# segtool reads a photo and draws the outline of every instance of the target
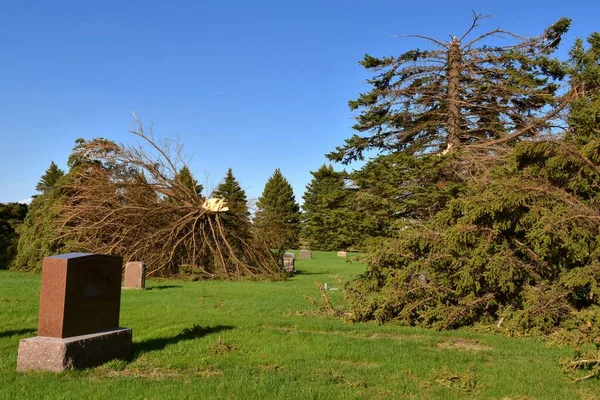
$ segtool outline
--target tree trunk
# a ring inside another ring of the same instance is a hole
[[[460,79],[461,65],[460,42],[454,37],[448,51],[448,89],[447,93],[448,109],[447,130],[448,134],[447,141],[448,146],[446,152],[457,150],[461,143],[460,140]]]

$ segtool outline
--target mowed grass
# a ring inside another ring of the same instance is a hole
[[[0,399],[7,399],[266,399],[444,399],[467,398],[524,399],[600,399],[599,380],[576,383],[560,371],[559,359],[571,355],[570,349],[546,346],[544,342],[467,331],[439,332],[399,326],[379,326],[371,323],[349,324],[335,318],[314,314],[315,308],[304,296],[319,298],[320,294],[316,284],[340,287],[335,278],[350,279],[365,270],[359,263],[347,263],[333,253],[314,252],[313,260],[297,260],[298,274],[285,282],[223,282],[149,281],[146,291],[125,290],[121,294],[121,326],[133,328],[135,356],[131,362],[113,361],[100,367],[57,374],[38,372],[19,373],[15,371],[19,339],[36,335],[40,280],[38,275],[0,271]],[[337,304],[344,303],[340,291],[328,291]]]

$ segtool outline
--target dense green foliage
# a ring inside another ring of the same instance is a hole
[[[18,203],[9,203],[5,204],[0,204],[0,269],[7,269],[17,253],[18,241],[19,237],[18,232],[21,225],[26,216],[28,208],[26,204]]]
[[[418,157],[410,156],[400,153],[377,156],[351,175],[353,181],[357,188],[355,208],[364,216],[362,229],[368,237],[374,238],[395,236],[409,221],[429,219],[445,206],[448,200],[457,196],[464,188],[464,180],[455,168],[455,158],[450,156],[442,157],[435,155],[427,155]]]
[[[45,193],[53,189],[61,177],[64,176],[64,172],[52,161],[49,167],[44,174],[40,179],[35,188],[37,192]]]
[[[296,247],[299,239],[300,221],[299,205],[296,201],[291,185],[283,175],[279,169],[276,169],[273,174],[266,183],[262,194],[257,201],[257,210],[255,214],[253,224],[258,235],[268,242],[271,248],[283,251],[287,248],[292,248]]]
[[[20,235],[18,243],[18,251],[16,257],[11,265],[11,269],[25,271],[41,271],[42,262],[43,258],[49,256],[61,253],[66,251],[68,247],[64,241],[60,238],[59,230],[56,224],[61,196],[65,194],[61,188],[61,183],[70,178],[68,174],[57,182],[52,189],[48,189],[45,193],[35,197],[29,206],[29,210],[25,219],[19,230]]]
[[[196,179],[192,176],[191,172],[187,166],[183,166],[178,172],[176,179],[177,181],[192,193],[198,196],[202,197],[202,192],[204,188],[203,185],[199,184]]]
[[[571,54],[570,73],[573,97],[567,136],[518,143],[505,157],[496,156],[493,167],[473,174],[456,198],[450,199],[432,219],[420,218],[410,222],[373,255],[368,272],[347,287],[347,296],[357,320],[397,321],[405,324],[441,328],[452,328],[479,323],[493,323],[512,332],[547,334],[561,328],[570,329],[579,322],[593,325],[588,316],[600,307],[600,99],[600,58],[598,34],[590,36],[588,50],[578,41]],[[590,342],[598,341],[598,337],[589,337]]]
[[[222,182],[217,187],[213,193],[213,197],[223,198],[225,200],[230,212],[239,216],[244,219],[249,220],[250,214],[248,209],[246,193],[241,187],[234,176],[231,168],[229,168]]]
[[[307,186],[303,198],[303,205],[302,238],[311,250],[319,250],[330,251],[354,248],[361,242],[361,228],[365,215],[358,212],[354,206],[356,200],[354,188],[349,188],[346,184],[347,174],[343,172],[335,172],[332,166],[323,165],[315,172],[311,172],[313,178]]]
[[[247,241],[252,237],[251,230],[250,213],[248,209],[246,193],[241,187],[234,176],[231,168],[229,168],[222,182],[217,187],[211,196],[224,199],[229,210],[221,215],[222,222],[224,226],[236,239],[232,238],[232,245],[237,246],[240,241]]]
[[[58,210],[57,206],[60,202],[61,196],[66,195],[62,187],[65,182],[73,178],[57,167],[52,161],[49,167],[42,176],[35,189],[42,193],[34,197],[31,203],[26,217],[19,230],[20,235],[18,242],[17,253],[10,267],[11,269],[25,271],[40,271],[43,258],[65,251],[68,247],[60,237],[59,231],[56,225]],[[81,160],[70,159],[69,165],[75,164]],[[81,138],[76,142],[76,146],[80,144]]]
[[[600,243],[598,214],[600,174],[599,140],[579,152],[573,144],[552,141],[518,144],[507,163],[471,182],[463,195],[452,201],[428,223],[414,222],[376,254],[367,274],[348,288],[357,319],[375,319],[381,322],[397,320],[407,324],[443,328],[454,328],[479,322],[504,321],[504,325],[521,332],[537,330],[547,333],[580,310],[595,304],[600,297]]]

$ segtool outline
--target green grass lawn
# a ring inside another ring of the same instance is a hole
[[[575,383],[560,371],[559,359],[571,355],[570,349],[546,346],[544,342],[466,331],[439,332],[398,326],[379,326],[375,324],[349,324],[331,317],[310,314],[316,308],[303,296],[320,297],[316,283],[337,287],[336,277],[348,279],[363,271],[364,265],[347,263],[333,253],[314,252],[314,260],[297,260],[298,274],[288,281],[270,282],[221,282],[149,281],[146,291],[123,290],[121,304],[121,326],[133,328],[135,357],[132,362],[114,361],[97,368],[56,374],[37,372],[19,373],[15,371],[19,340],[36,335],[40,280],[38,275],[0,271],[0,399],[188,399],[213,398],[236,399],[425,399],[484,398],[507,399],[600,399],[600,380]],[[333,300],[340,305],[342,300],[340,291],[330,291]]]

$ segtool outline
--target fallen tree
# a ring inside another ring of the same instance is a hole
[[[471,181],[462,195],[452,201],[428,222],[407,221],[405,230],[397,237],[384,241],[374,255],[368,270],[361,278],[347,286],[346,293],[356,320],[398,321],[405,324],[448,329],[479,323],[495,324],[512,332],[549,334],[590,307],[600,305],[600,209],[598,201],[600,190],[600,140],[594,139],[582,145],[572,140],[561,139],[519,143],[506,160],[499,163],[497,167]]]
[[[185,274],[205,278],[275,277],[282,273],[275,257],[261,240],[246,234],[250,228],[248,218],[229,210],[223,199],[205,199],[199,194],[195,183],[190,184],[189,169],[186,175],[179,173],[185,165],[181,157],[182,147],[172,140],[156,140],[150,128],[147,132],[138,118],[131,133],[141,141],[136,146],[124,146],[105,139],[79,140],[69,161],[71,170],[61,189],[63,194],[57,210],[60,240],[67,244],[70,250],[122,255],[125,260],[143,260],[148,266],[149,275],[166,275]],[[229,219],[238,219],[236,224],[223,224],[221,215],[227,211]]]

